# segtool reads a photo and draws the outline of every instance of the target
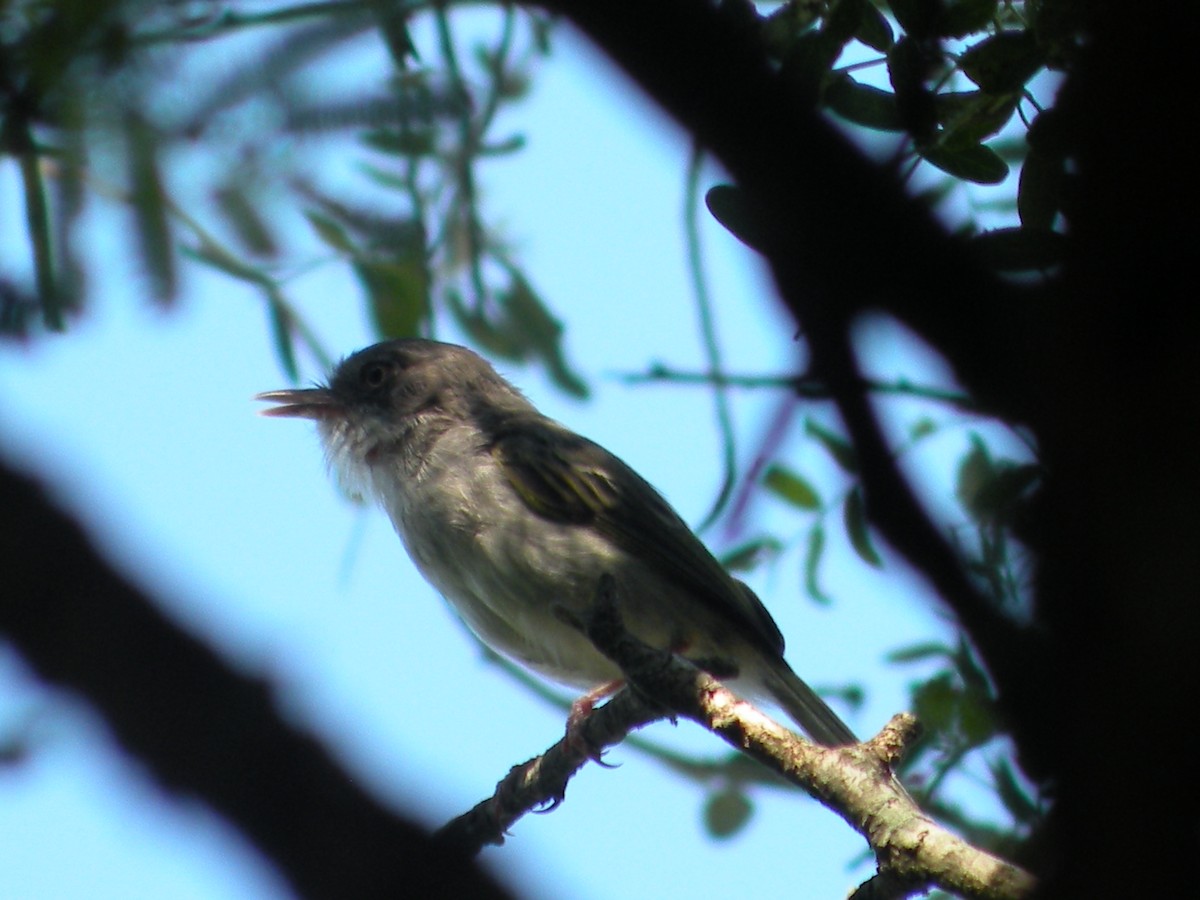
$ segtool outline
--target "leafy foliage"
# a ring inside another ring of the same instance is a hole
[[[125,204],[133,217],[129,240],[157,303],[173,303],[182,289],[179,260],[192,260],[260,289],[280,365],[295,378],[297,344],[323,363],[329,358],[290,300],[290,283],[315,265],[342,263],[352,271],[379,338],[432,333],[439,309],[451,313],[470,334],[506,359],[541,359],[562,389],[582,397],[587,387],[564,356],[561,326],[479,207],[475,175],[480,162],[520,151],[522,136],[494,134],[497,115],[524,95],[536,60],[547,48],[548,23],[543,17],[504,6],[491,36],[460,36],[444,3],[247,4],[100,4],[27,0],[6,5],[0,35],[0,152],[20,162],[35,281],[33,289],[5,280],[0,326],[9,334],[27,334],[37,321],[50,330],[64,330],[85,305],[86,284],[71,226],[87,204],[106,196]],[[353,86],[331,101],[320,85],[324,59],[349,48],[380,56],[374,83]],[[341,136],[357,140],[352,179],[322,179],[304,164],[309,146]],[[194,149],[228,160],[201,185],[183,184],[173,158]],[[324,250],[286,245],[292,222],[267,210],[281,203],[300,208]],[[169,74],[187,68],[192,83],[213,85],[184,97],[171,92]],[[244,58],[239,41],[267,30],[266,50]],[[415,18],[430,37],[420,56],[411,32]],[[280,122],[278,130],[245,126],[266,119]]]
[[[89,274],[73,229],[88,205],[113,200],[129,214],[128,245],[141,265],[153,303],[178,304],[193,263],[255,288],[262,300],[272,347],[282,369],[296,380],[302,352],[328,365],[329,356],[290,298],[297,280],[314,266],[343,265],[352,273],[377,336],[432,334],[440,321],[451,321],[478,346],[505,360],[537,360],[563,392],[582,398],[588,386],[563,352],[563,321],[480,206],[479,165],[521,151],[523,136],[496,132],[500,114],[523,97],[552,33],[547,18],[498,3],[492,33],[462,32],[448,4],[433,2],[102,4],[81,0],[12,0],[0,12],[0,151],[19,170],[31,277],[0,276],[0,335],[66,330],[85,309]],[[1071,68],[1078,24],[1058,4],[991,0],[790,0],[760,17],[761,37],[771,63],[802,101],[824,111],[857,136],[930,202],[955,207],[957,229],[983,262],[1003,273],[1052,273],[1069,251],[1062,221],[1070,195],[1069,136],[1045,99],[1054,73]],[[891,661],[925,668],[911,696],[929,734],[908,763],[935,812],[997,849],[1035,828],[1043,809],[1014,772],[990,683],[966,643],[899,649]],[[791,543],[801,546],[800,581],[811,600],[833,603],[823,562],[840,536],[865,566],[886,564],[870,528],[871,498],[862,491],[857,449],[828,420],[808,415],[802,433],[835,473],[830,479],[770,452],[755,482],[801,522],[794,540],[762,533],[727,551],[722,562],[738,571],[783,558]],[[1034,458],[998,459],[975,431],[958,459],[954,492],[963,517],[952,525],[963,559],[997,605],[1020,615],[1027,604],[1022,549],[1013,535],[1043,473]],[[981,418],[973,398],[899,382],[863,384],[876,397],[901,395],[928,400],[896,454]],[[714,836],[735,834],[753,815],[744,758],[737,757],[714,774],[678,761],[678,769],[706,783],[705,822]],[[316,89],[324,60],[348,49],[377,53],[382,62],[374,82],[331,93]],[[716,185],[704,196],[709,212],[745,244],[758,247],[763,230],[736,185]],[[954,806],[943,787],[963,773],[985,780],[1010,818],[1003,830]],[[325,178],[308,163],[308,146],[335,138],[353,142],[351,175]],[[823,387],[792,375],[744,379],[744,386],[822,399]],[[176,161],[199,150],[212,159],[201,184],[184,184]],[[185,98],[170,94],[171,75],[187,67],[212,87]],[[239,62],[232,48],[250,33],[266,33],[265,50]],[[694,380],[721,392],[734,380],[716,367]],[[302,223],[312,244],[294,247],[295,223]],[[999,228],[980,224],[997,212]]]

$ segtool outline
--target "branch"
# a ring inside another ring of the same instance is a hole
[[[898,897],[922,893],[935,886],[967,897],[1007,900],[1028,896],[1036,885],[1030,874],[970,845],[923,815],[892,774],[892,767],[916,736],[919,726],[911,714],[896,715],[874,739],[850,747],[826,748],[802,739],[740,699],[709,674],[673,654],[648,647],[626,632],[621,621],[611,578],[602,580],[591,616],[585,624],[586,633],[598,649],[620,666],[630,685],[665,708],[693,720],[821,801],[865,837],[876,857],[879,873],[860,897],[879,896],[880,885],[903,886],[903,891],[885,896]]]
[[[872,740],[848,747],[825,748],[804,740],[737,697],[712,676],[671,653],[650,648],[625,630],[618,611],[613,579],[602,578],[588,621],[577,623],[596,647],[623,670],[628,686],[585,719],[580,734],[565,737],[540,756],[510,770],[493,795],[442,828],[437,837],[458,851],[477,852],[488,843],[502,844],[505,830],[525,813],[547,803],[550,811],[562,801],[568,780],[601,749],[621,741],[634,728],[676,713],[700,724],[787,781],[805,790],[840,816],[866,839],[877,859],[878,873],[856,891],[855,899],[908,897],[938,887],[966,897],[984,900],[1016,900],[1030,895],[1036,883],[1030,874],[972,846],[924,816],[891,772],[920,728],[912,715],[899,714]]]
[[[745,194],[749,211],[762,231],[755,243],[772,267],[780,294],[808,339],[814,374],[828,387],[858,451],[869,515],[888,542],[928,579],[968,632],[996,681],[1001,705],[1010,716],[1026,765],[1034,731],[1043,724],[1025,711],[1041,709],[1045,685],[1051,680],[1050,659],[1041,636],[1017,625],[992,604],[965,573],[958,555],[928,516],[898,469],[863,389],[849,333],[856,316],[878,307],[908,323],[943,354],[980,405],[1009,421],[1026,421],[1044,388],[1038,379],[1052,353],[1041,343],[1047,331],[1025,293],[1003,285],[976,264],[963,244],[950,237],[925,208],[907,196],[892,173],[868,161],[829,125],[768,62],[758,17],[748,3],[699,0],[542,0],[541,5],[567,16],[725,166]]]
[[[494,794],[470,810],[447,823],[435,834],[438,839],[458,852],[475,854],[488,844],[501,845],[508,829],[525,814],[541,807],[541,811],[550,812],[562,802],[568,781],[589,760],[599,761],[599,752],[624,740],[631,730],[664,717],[664,709],[634,692],[624,690],[586,717],[578,734],[569,734],[538,756],[512,768],[506,777],[498,783]]]
[[[0,464],[0,571],[5,579],[0,608],[0,631],[43,679],[82,695],[104,718],[120,746],[142,762],[164,788],[177,795],[200,799],[237,828],[272,862],[300,895],[311,897],[438,896],[503,897],[506,893],[458,855],[433,845],[423,832],[361,791],[315,739],[282,721],[267,683],[233,671],[208,647],[166,619],[149,598],[103,561],[80,526],[48,500],[38,484]]]

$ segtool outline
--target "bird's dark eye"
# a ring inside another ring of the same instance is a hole
[[[360,373],[360,380],[363,386],[374,389],[380,387],[387,381],[389,373],[389,367],[382,363],[376,362],[365,365]]]

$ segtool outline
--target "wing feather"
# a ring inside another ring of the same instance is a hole
[[[499,431],[491,450],[514,490],[530,510],[550,520],[593,528],[710,606],[755,641],[781,656],[784,645],[782,635],[758,597],[744,584],[730,576],[658,492],[628,466],[600,446],[573,433],[554,422],[539,416],[524,418]]]

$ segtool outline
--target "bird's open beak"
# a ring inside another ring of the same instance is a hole
[[[257,394],[254,399],[279,404],[273,407],[260,410],[260,415],[276,417],[296,417],[318,420],[333,417],[342,410],[342,404],[328,388],[312,388],[310,389],[291,389],[272,391]]]

